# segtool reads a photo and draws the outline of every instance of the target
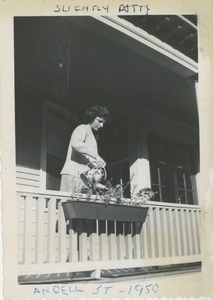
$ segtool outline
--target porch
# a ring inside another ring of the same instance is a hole
[[[77,214],[72,220],[66,220],[63,207],[64,203],[68,203],[104,204],[102,200],[97,195],[88,200],[84,194],[73,196],[67,193],[52,191],[19,191],[17,192],[18,202],[18,224],[19,276],[23,282],[24,276],[43,276],[47,274],[58,274],[58,279],[62,273],[71,273],[88,272],[90,277],[100,280],[104,273],[119,273],[119,269],[126,269],[127,275],[132,269],[144,271],[153,267],[179,266],[183,264],[199,263],[201,259],[200,248],[200,206],[169,203],[165,203],[149,201],[142,207],[137,207],[129,199],[125,199],[122,205],[117,205],[113,199],[100,209],[105,210],[110,206],[111,210],[122,209],[123,221],[120,216],[118,220],[110,218],[106,220],[100,219],[100,211],[97,210],[97,218],[92,220],[90,215],[79,218]],[[129,209],[133,207],[137,210],[148,210],[146,218],[141,214],[142,218],[140,222],[127,217]]]

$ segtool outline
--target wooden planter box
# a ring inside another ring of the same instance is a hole
[[[138,222],[143,223],[147,217],[148,207],[139,207],[120,205],[114,204],[96,203],[84,201],[71,201],[63,202],[63,207],[65,215],[65,220],[76,219],[84,219],[113,220],[127,222]]]

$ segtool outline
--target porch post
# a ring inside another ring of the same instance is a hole
[[[198,193],[200,201],[199,203],[201,207],[201,243],[202,265],[202,280],[204,291],[204,296],[209,295],[212,291],[213,265],[213,230],[212,232],[213,224],[213,200],[212,202],[213,194],[213,157],[212,159],[213,147],[212,132],[213,128],[212,107],[212,102],[210,98],[210,93],[206,94],[209,85],[202,83],[202,86],[205,87],[205,97],[204,99],[202,94],[204,91],[200,90],[199,84],[196,80],[195,85],[198,108],[199,119],[200,133],[200,173],[198,177]]]
[[[200,116],[199,105],[199,101],[198,80],[198,76],[197,74],[188,81],[191,81],[194,85],[195,91],[195,95],[197,107],[199,121],[200,123]],[[200,165],[199,167],[199,171],[196,175],[195,177],[196,179],[197,190],[198,196],[198,205],[201,205],[202,197],[199,190],[200,189],[200,185],[202,178],[201,180]],[[199,153],[201,150],[201,140],[200,133],[201,135],[201,130],[199,130]],[[198,164],[201,164],[201,158],[198,158],[202,155],[201,154],[200,152],[197,156],[199,161]]]
[[[137,123],[133,114],[129,119],[128,129],[129,133],[128,139],[129,141],[129,152],[130,174],[130,178],[132,178],[131,185],[131,193],[136,193],[141,189],[147,187],[151,188],[150,171],[149,158],[148,153],[148,149],[147,132],[145,128],[141,128],[138,121]]]

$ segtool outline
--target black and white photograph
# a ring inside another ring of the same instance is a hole
[[[101,14],[84,15],[85,6],[77,6],[83,15],[69,15],[70,5],[55,5],[54,15],[14,15],[12,23],[13,47],[9,50],[14,56],[13,70],[14,106],[14,164],[16,221],[8,226],[16,228],[15,239],[17,247],[8,251],[15,251],[16,268],[15,281],[20,289],[32,290],[25,297],[31,299],[50,297],[56,299],[66,297],[81,298],[88,286],[90,293],[87,297],[112,298],[116,296],[120,298],[149,298],[167,296],[178,296],[195,297],[206,296],[203,282],[208,276],[202,273],[212,266],[212,253],[205,261],[202,254],[211,250],[205,240],[212,240],[211,220],[208,234],[201,220],[209,220],[209,214],[202,208],[208,203],[212,188],[206,190],[202,199],[202,193],[211,180],[211,170],[205,184],[203,183],[205,171],[202,162],[203,111],[200,102],[200,73],[199,18],[196,13],[176,14],[152,14],[146,5],[142,13],[133,13],[137,9],[141,12],[141,6],[135,4],[126,10],[126,6],[119,7],[125,12],[115,15],[106,14],[109,8],[106,4],[95,9],[103,10]],[[177,292],[161,293],[172,282],[177,284]],[[206,288],[209,294],[208,278]],[[183,287],[187,282],[188,288]]]
[[[19,217],[18,245],[20,270],[19,283],[63,281],[87,280],[96,278],[111,280],[161,272],[189,272],[200,269],[200,209],[195,176],[199,173],[199,129],[196,95],[196,86],[198,79],[197,58],[197,16],[158,15],[154,16],[121,16],[110,18],[85,16],[77,17],[18,17],[14,19],[16,148],[16,170]],[[143,38],[159,45],[157,50],[143,43]],[[98,262],[98,268],[93,270],[92,262]]]

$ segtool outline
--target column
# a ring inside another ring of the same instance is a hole
[[[132,116],[129,120],[128,128],[129,132],[128,131],[129,137],[128,135],[129,143],[129,152],[130,174],[130,178],[132,178],[131,183],[131,192],[135,194],[137,192],[141,189],[147,187],[151,188],[150,171],[148,149],[147,133],[146,129],[141,127],[138,121],[136,121]]]
[[[208,89],[212,90],[209,83],[202,82],[200,87],[199,82],[195,81],[195,85],[198,107],[199,122],[200,132],[200,172],[198,176],[198,187],[199,203],[201,207],[201,243],[202,265],[202,282],[204,291],[204,295],[209,295],[213,291],[212,287],[213,269],[213,200],[213,160],[212,156],[213,152],[213,141],[212,137],[213,125],[212,94],[208,90]]]

